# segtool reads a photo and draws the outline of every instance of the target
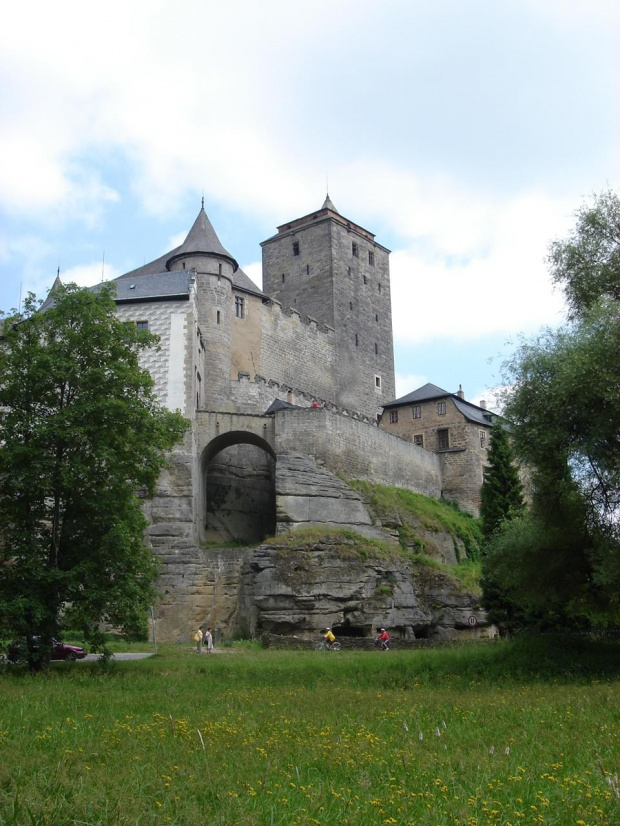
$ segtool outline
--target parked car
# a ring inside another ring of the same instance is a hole
[[[51,660],[63,660],[69,662],[74,662],[78,659],[86,658],[87,652],[83,647],[67,644],[59,640],[53,639],[53,643]],[[9,646],[7,652],[7,659],[11,662],[16,662],[23,661],[26,657],[26,639],[14,640]],[[34,649],[38,648],[39,636],[33,637]]]

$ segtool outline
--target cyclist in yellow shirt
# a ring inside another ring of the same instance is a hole
[[[331,648],[336,639],[335,636],[329,627],[327,627],[323,636],[326,641],[329,648]]]

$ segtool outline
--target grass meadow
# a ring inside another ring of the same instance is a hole
[[[620,800],[615,773],[620,767],[620,645],[548,638],[439,650],[375,652],[278,652],[237,645],[217,656],[197,655],[187,646],[162,646],[157,657],[103,667],[97,663],[55,664],[48,674],[34,676],[13,665],[0,672],[0,824],[238,824],[242,826],[333,824],[418,824],[462,826],[513,826],[520,824],[620,825]]]

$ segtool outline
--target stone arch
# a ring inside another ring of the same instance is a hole
[[[275,533],[276,522],[275,493],[275,452],[266,440],[252,432],[236,430],[226,432],[212,439],[204,449],[199,465],[200,478],[198,511],[199,517],[199,536],[202,541],[258,543],[266,536]]]

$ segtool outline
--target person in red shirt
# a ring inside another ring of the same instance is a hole
[[[390,637],[387,631],[383,628],[381,628],[378,638],[377,638],[379,642],[380,650],[385,651],[389,650],[390,644]]]

